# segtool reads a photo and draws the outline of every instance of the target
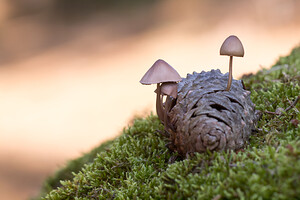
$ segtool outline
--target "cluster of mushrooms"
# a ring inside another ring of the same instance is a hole
[[[169,128],[168,121],[169,121],[168,117],[168,113],[172,107],[172,104],[176,102],[177,94],[178,93],[177,88],[177,83],[183,80],[176,70],[166,62],[164,60],[158,59],[152,66],[145,74],[140,81],[141,84],[148,85],[153,84],[157,84],[157,89],[155,90],[156,94],[156,111],[159,119],[164,125],[166,131],[168,131],[168,126]],[[224,41],[220,49],[220,55],[225,55],[230,56],[229,65],[229,74],[227,86],[225,90],[229,91],[231,86],[232,80],[232,70],[233,56],[240,57],[244,57],[244,50],[243,46],[241,42],[237,36],[231,35]],[[166,96],[166,100],[164,104],[163,102],[164,96]]]
[[[181,81],[182,79],[178,72],[166,62],[160,59],[158,59],[146,73],[140,81],[140,83],[145,84],[143,85],[157,84],[157,88],[155,91],[157,96],[156,97],[156,110],[158,117],[165,127],[165,129],[167,129],[168,117],[168,112],[171,107],[172,106],[167,103],[163,104],[163,97],[164,95],[168,96],[165,98],[172,98],[172,100],[177,98],[177,82]],[[174,102],[172,101],[165,101],[168,102]]]

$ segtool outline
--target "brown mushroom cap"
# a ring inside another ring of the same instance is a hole
[[[164,95],[172,96],[173,98],[177,98],[178,90],[177,92],[178,87],[177,83],[173,82],[164,82],[163,84],[162,82],[161,89],[161,94]],[[156,93],[157,93],[157,90],[153,91]]]
[[[160,59],[156,61],[152,66],[145,74],[140,81],[141,84],[145,84],[146,85],[159,83],[166,82],[177,82],[182,80],[182,79],[176,70],[172,67],[166,62]]]
[[[239,57],[243,57],[244,55],[244,50],[243,46],[241,42],[237,36],[231,35],[224,41],[220,49],[220,55],[235,56]]]

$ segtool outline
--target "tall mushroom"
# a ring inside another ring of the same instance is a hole
[[[159,118],[163,123],[164,120],[164,112],[162,104],[161,95],[161,88],[160,83],[169,82],[177,82],[182,80],[180,76],[177,71],[166,62],[164,60],[158,59],[152,66],[145,74],[140,81],[141,84],[148,85],[153,84],[157,84],[156,108],[157,114]]]
[[[229,91],[231,86],[232,80],[232,68],[233,56],[242,57],[244,56],[244,50],[243,46],[241,42],[237,36],[231,35],[224,41],[220,49],[220,55],[225,55],[230,56],[229,65],[229,75],[228,82],[227,86],[226,91]]]

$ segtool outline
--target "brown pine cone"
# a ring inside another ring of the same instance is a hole
[[[219,69],[206,72],[188,74],[187,77],[178,83],[178,96],[175,104],[168,114],[171,132],[171,136],[172,149],[178,152],[180,155],[185,156],[190,153],[197,152],[228,150],[236,150],[240,149],[246,144],[257,121],[255,110],[255,106],[250,99],[250,91],[245,90],[241,81],[233,80],[230,91],[225,91],[228,79],[228,74],[222,74]]]

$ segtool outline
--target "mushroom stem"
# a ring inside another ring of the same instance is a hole
[[[164,119],[165,115],[164,112],[165,114],[165,106],[163,102],[164,95],[165,94],[161,94],[160,99],[160,106],[162,114],[163,114],[162,119],[163,120],[161,120],[163,124],[165,123]],[[162,93],[162,91],[160,92]]]
[[[167,95],[167,98],[165,102],[164,118],[164,127],[167,132],[168,130],[167,131],[168,126],[168,115],[167,115],[170,109],[171,99],[170,101],[170,97],[171,96]]]
[[[229,91],[231,86],[232,80],[232,70],[233,56],[230,56],[229,65],[229,73],[228,82],[227,86],[226,91]]]
[[[159,118],[161,122],[163,122],[164,116],[162,105],[161,94],[161,88],[160,83],[157,83],[157,91],[156,106],[156,110],[158,117]]]

